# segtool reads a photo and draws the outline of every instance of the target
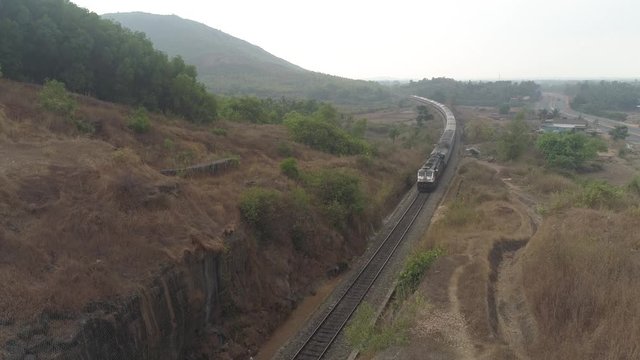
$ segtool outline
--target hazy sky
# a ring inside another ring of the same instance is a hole
[[[185,0],[70,0],[78,5],[98,13],[140,11],[159,14],[173,14],[203,23],[254,44],[279,57],[307,69],[352,78],[365,79],[383,77],[418,79],[443,76],[461,79],[585,78],[640,78],[640,0],[425,0],[421,1],[403,0],[387,1],[335,0],[313,1],[291,0],[233,0],[211,1]]]

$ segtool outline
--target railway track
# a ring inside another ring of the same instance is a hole
[[[413,201],[375,252],[340,299],[335,303],[301,348],[292,357],[296,360],[304,360],[321,359],[327,351],[347,322],[390,259],[422,209],[428,197],[429,193],[417,193]]]

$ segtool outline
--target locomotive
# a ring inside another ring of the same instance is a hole
[[[413,96],[411,97],[420,102],[429,104],[442,114],[445,120],[445,126],[444,131],[438,142],[426,161],[417,173],[417,189],[421,192],[429,192],[435,189],[451,155],[455,144],[456,122],[452,112],[444,105],[432,100],[423,97]]]

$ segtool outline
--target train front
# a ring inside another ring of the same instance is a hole
[[[435,171],[430,168],[423,168],[418,169],[417,178],[417,187],[418,191],[423,192],[429,192],[433,190],[436,186],[436,180]]]

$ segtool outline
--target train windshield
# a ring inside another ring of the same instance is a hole
[[[427,170],[425,175],[426,175],[427,182],[428,181],[433,181],[434,179],[434,171],[430,169],[431,170]]]

